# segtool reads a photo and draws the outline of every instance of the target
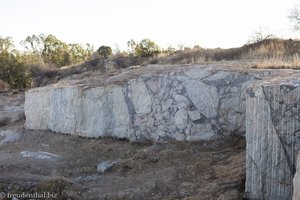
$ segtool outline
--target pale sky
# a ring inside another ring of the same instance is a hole
[[[179,44],[190,46],[198,45],[207,48],[213,48],[220,47],[225,48],[241,46],[246,43],[252,33],[256,31],[261,27],[268,32],[282,38],[300,38],[300,32],[293,31],[292,26],[287,17],[291,8],[295,5],[299,4],[299,0],[0,0],[0,36],[11,36],[18,43],[28,35],[44,33],[51,34],[68,43],[92,43],[96,49],[102,45],[110,45],[113,49],[118,45],[121,50],[127,50],[127,41],[131,39],[138,40],[149,38],[164,48],[170,45],[175,47]]]

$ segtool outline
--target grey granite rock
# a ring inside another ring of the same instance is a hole
[[[117,163],[119,162],[116,160],[107,160],[109,161],[104,161],[100,162],[97,166],[97,171],[101,173],[103,173],[112,169],[113,166]]]
[[[201,114],[199,110],[193,110],[195,111],[190,111],[189,110],[188,115],[191,121],[196,121],[201,119]]]
[[[178,129],[183,130],[187,125],[188,118],[187,111],[185,109],[181,109],[177,111],[175,115],[174,120],[175,125]]]
[[[27,157],[38,159],[49,159],[47,160],[59,159],[60,157],[59,155],[47,152],[40,151],[36,152],[27,151],[23,151],[20,153],[22,157],[26,158]]]
[[[268,200],[291,199],[293,194],[293,177],[295,173],[297,152],[298,152],[300,143],[299,138],[300,123],[299,119],[300,113],[300,75],[284,77],[277,77],[268,79],[254,83],[247,91],[246,107],[246,139],[247,143],[246,156],[246,191],[251,199],[264,199]]]
[[[296,168],[296,172],[293,179],[293,200],[299,200],[300,198],[300,155],[298,151],[298,154]]]
[[[171,139],[191,141],[196,140],[210,140],[230,133],[245,135],[245,118],[246,114],[245,97],[247,85],[258,80],[276,73],[276,70],[261,70],[245,69],[226,67],[193,65],[191,66],[155,66],[126,70],[117,75],[109,77],[102,76],[81,80],[65,80],[54,85],[28,90],[26,94],[25,109],[26,121],[25,126],[30,129],[47,129],[57,132],[92,137],[110,136],[120,138],[126,138],[132,141],[142,141],[147,140],[162,141]]]
[[[143,80],[141,79],[136,79],[129,81],[131,94],[129,94],[132,100],[135,110],[136,113],[140,113],[149,114],[151,111],[152,101],[151,97]]]
[[[211,118],[216,116],[217,115],[217,111],[219,99],[219,95],[216,88],[212,86],[207,85],[199,81],[191,80],[184,82],[184,85],[186,89],[188,97],[197,108],[201,112],[208,118]]]
[[[20,134],[15,131],[11,130],[3,130],[5,131],[0,131],[0,141],[0,145],[10,143],[12,143],[16,141],[20,138]],[[1,138],[2,136],[3,138],[2,140]]]

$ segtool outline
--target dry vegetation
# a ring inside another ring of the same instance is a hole
[[[34,78],[32,84],[33,87],[42,86],[47,84],[56,82],[71,75],[84,73],[93,75],[98,74],[96,75],[107,73],[116,73],[121,69],[127,68],[131,66],[154,64],[165,64],[169,65],[182,64],[216,64],[214,63],[229,65],[233,65],[248,68],[287,68],[300,69],[300,40],[267,39],[260,42],[248,44],[238,48],[224,49],[205,49],[198,47],[175,51],[172,53],[161,53],[160,55],[151,58],[134,56],[120,53],[106,58],[99,56],[95,56],[88,61],[72,67],[65,67],[58,69],[49,65],[37,66],[39,65],[31,65],[30,70]]]
[[[260,42],[248,44],[238,48],[224,49],[216,48],[218,49],[208,49],[196,48],[190,49],[186,48],[185,50],[176,52],[174,54],[156,59],[156,63],[163,64],[188,64],[192,63],[205,64],[213,63],[223,61],[239,61],[244,64],[251,67],[258,68],[300,68],[300,41],[298,40],[267,39]]]

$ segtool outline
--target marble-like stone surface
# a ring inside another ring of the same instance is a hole
[[[181,141],[208,140],[219,138],[232,133],[236,134],[245,135],[245,127],[246,109],[245,102],[247,85],[263,78],[276,74],[276,70],[266,70],[240,69],[222,66],[207,65],[209,66],[194,65],[190,66],[150,66],[127,70],[114,76],[106,77],[94,77],[82,80],[68,80],[44,87],[32,89],[26,92],[25,110],[26,120],[25,126],[30,129],[49,129],[53,131],[90,137],[110,136],[120,138],[126,138],[132,141],[142,141],[147,140],[160,141],[173,139]]]
[[[50,160],[59,159],[60,157],[59,155],[47,152],[40,151],[36,152],[25,151],[21,151],[20,153],[23,158],[30,157],[28,158],[42,159],[46,159]]]
[[[246,140],[247,144],[246,151],[246,192],[250,199],[262,199],[271,200],[292,199],[293,191],[293,179],[295,172],[297,154],[299,150],[300,140],[300,122],[299,118],[300,114],[300,76],[296,74],[295,76],[269,78],[263,81],[259,81],[251,85],[247,91],[246,110]]]
[[[293,200],[299,200],[300,198],[300,155],[298,151],[298,154],[296,168],[296,172],[293,179]]]

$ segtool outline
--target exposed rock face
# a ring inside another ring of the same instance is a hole
[[[32,129],[49,129],[56,132],[83,135],[81,136],[93,137],[106,136],[104,135],[115,136],[121,138],[129,138],[132,133],[130,122],[129,114],[122,90],[121,86],[101,87],[91,88],[85,89],[81,87],[72,86],[64,88],[56,87],[46,89],[42,88],[32,90],[26,93],[26,98],[32,101],[25,100],[26,109],[25,114],[27,115],[26,120],[26,126]]]
[[[87,80],[67,81],[45,87],[33,89],[26,92],[25,112],[26,118],[26,127],[32,129],[48,129],[57,132],[80,135],[89,137],[110,136],[121,138],[127,138],[133,141],[142,141],[146,139],[157,141],[172,139],[183,141],[202,140],[210,140],[233,132],[240,134],[245,134],[245,91],[248,84],[271,75],[275,70],[254,70],[246,69],[242,70],[213,66],[197,66],[171,67],[167,70],[161,67],[152,67],[152,72],[143,67],[107,78],[100,77]],[[147,71],[137,75],[137,70]]]
[[[299,200],[300,198],[300,155],[298,151],[298,155],[296,167],[296,172],[293,179],[293,200]]]
[[[249,89],[247,94],[246,123],[246,139],[247,143],[246,156],[246,191],[249,195],[249,199],[265,199],[269,200],[280,199],[291,199],[293,194],[293,178],[295,171],[297,153],[299,149],[300,142],[299,138],[300,134],[300,123],[299,119],[300,113],[300,75],[294,77],[280,78],[273,78],[254,83]]]

